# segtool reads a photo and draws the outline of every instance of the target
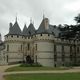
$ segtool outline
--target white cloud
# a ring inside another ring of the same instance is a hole
[[[77,1],[74,1],[65,5],[64,8],[74,12],[76,11],[80,11],[80,0],[75,0]]]
[[[16,13],[18,13],[18,21],[21,28],[21,30],[26,22],[27,26],[27,28],[30,22],[30,18],[31,16],[34,21],[34,24],[36,28],[38,28],[41,22],[43,15],[43,11],[44,9],[45,16],[49,18],[50,19],[50,23],[54,25],[55,24],[61,24],[59,23],[63,24],[67,23],[68,24],[73,24],[74,22],[73,20],[76,15],[80,12],[80,0],[0,0],[0,31],[4,36],[7,32],[8,33],[9,28],[9,24],[10,22],[14,23],[15,21]]]

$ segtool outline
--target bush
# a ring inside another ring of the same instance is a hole
[[[23,64],[21,64],[20,67],[42,67],[42,65],[38,63],[29,64],[25,63]]]

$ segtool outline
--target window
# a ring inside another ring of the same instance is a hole
[[[21,52],[22,50],[22,44],[21,46]]]
[[[57,55],[54,55],[54,61],[57,61]]]
[[[42,37],[42,34],[41,35]]]
[[[62,56],[64,53],[64,46],[62,44]]]
[[[7,51],[9,51],[9,45],[7,45]]]
[[[54,64],[54,67],[56,67],[56,64]]]
[[[6,36],[7,38],[9,37],[7,36]]]
[[[13,37],[13,35],[10,36]]]
[[[56,53],[56,45],[54,45],[54,53]]]
[[[30,39],[30,37],[27,38]]]
[[[30,50],[30,44],[28,42],[28,50]]]
[[[72,61],[72,57],[74,56],[70,55],[70,61]]]
[[[54,61],[57,61],[57,55],[56,48],[57,48],[55,44],[54,47]]]
[[[31,34],[31,32],[29,31],[30,36]]]
[[[37,43],[36,45],[36,51],[37,49]]]
[[[7,56],[7,63],[8,61],[8,54]]]
[[[72,55],[72,46],[70,46],[70,55]]]

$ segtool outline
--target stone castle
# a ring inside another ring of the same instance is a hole
[[[68,66],[72,65],[76,63],[79,64],[80,62],[80,42],[76,40],[77,41],[71,40],[61,39],[59,36],[61,32],[59,28],[49,24],[49,19],[47,18],[43,18],[43,19],[38,29],[36,30],[34,27],[33,23],[31,21],[30,24],[27,29],[26,25],[25,24],[22,32],[18,24],[17,19],[16,20],[14,24],[10,23],[9,28],[9,33],[5,35],[5,39],[3,43],[2,41],[0,44],[0,64],[6,64],[17,63],[22,62],[27,60],[27,56],[28,58],[29,56],[34,63],[38,63],[44,66],[49,66],[53,67],[62,66]]]

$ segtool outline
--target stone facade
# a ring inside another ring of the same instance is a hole
[[[5,56],[6,63],[8,64],[21,62],[26,61],[27,56],[30,56],[33,62],[34,60],[34,63],[39,63],[44,66],[49,66],[53,67],[60,66],[69,66],[74,64],[75,63],[79,64],[80,62],[80,43],[79,41],[67,40],[58,38],[60,32],[61,31],[57,29],[59,28],[56,28],[50,25],[49,24],[48,18],[44,18],[41,23],[38,29],[39,30],[35,30],[35,29],[32,23],[31,22],[28,28],[27,28],[25,24],[23,31],[20,30],[17,20],[16,21],[14,25],[11,22],[10,25],[9,32],[6,36],[5,34],[5,39],[4,44],[5,42],[5,49],[1,52],[4,52]]]

